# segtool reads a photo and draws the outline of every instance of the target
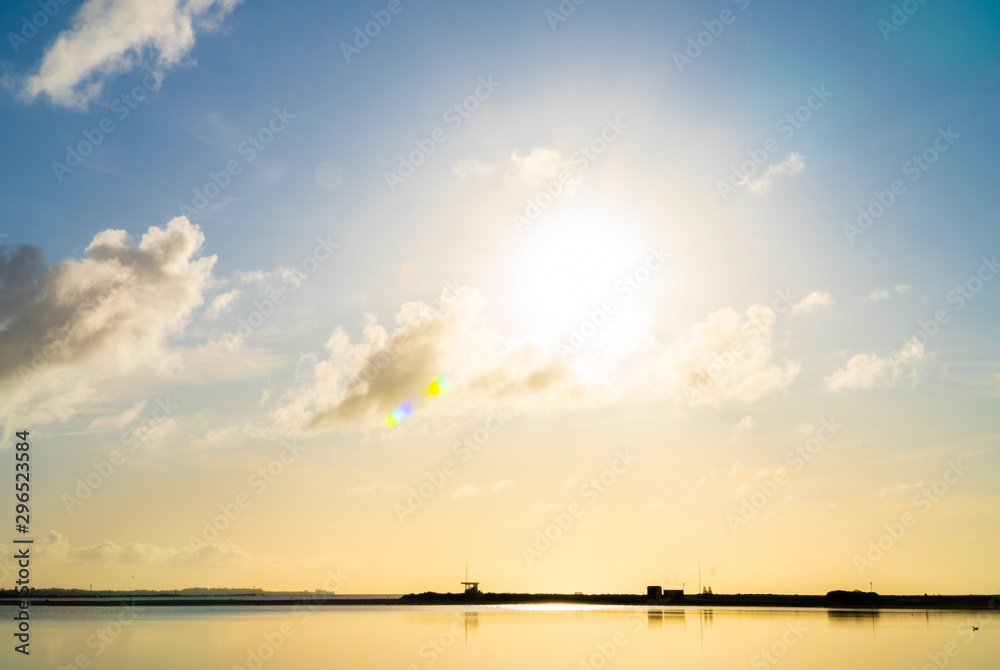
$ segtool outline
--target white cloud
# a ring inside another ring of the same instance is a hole
[[[555,180],[561,172],[571,171],[573,167],[572,162],[562,156],[558,151],[544,148],[535,148],[529,154],[522,156],[515,151],[511,155],[509,164],[504,175],[507,180],[515,182],[521,182],[531,185],[537,185],[546,180]]]
[[[736,424],[731,431],[731,436],[734,441],[752,432],[755,428],[755,422],[752,415],[747,415]]]
[[[891,292],[887,289],[875,289],[865,298],[869,301],[876,301],[889,299],[891,296]]]
[[[756,179],[746,178],[744,184],[750,192],[758,195],[768,192],[773,185],[775,178],[783,175],[794,176],[804,171],[805,167],[804,157],[797,153],[790,153],[781,163],[769,166],[762,176]]]
[[[571,179],[575,182],[577,175],[572,162],[553,149],[539,147],[522,156],[515,150],[508,159],[496,164],[487,164],[478,159],[464,160],[457,162],[452,169],[453,173],[462,178],[473,176],[490,176],[494,174],[502,174],[505,180],[512,183],[521,183],[536,187],[546,181],[556,180],[561,173],[568,172],[574,175]]]
[[[818,291],[814,291],[807,296],[793,307],[791,311],[792,314],[803,314],[808,313],[822,307],[831,306],[835,301],[829,293]]]
[[[473,496],[482,493],[499,493],[517,486],[516,482],[505,480],[492,485],[488,484],[484,484],[480,485],[472,483],[464,485],[458,489],[452,494],[451,498],[456,499]]]
[[[240,443],[244,437],[243,431],[238,426],[231,426],[224,428],[210,430],[197,440],[198,444],[211,448],[218,448],[227,446],[231,447]]]
[[[488,176],[493,174],[499,169],[499,165],[490,165],[485,163],[478,159],[471,159],[469,160],[459,160],[452,168],[452,172],[457,176],[461,178],[466,178],[472,176]]]
[[[659,389],[676,398],[683,396],[689,404],[717,406],[730,402],[752,402],[786,387],[796,378],[801,368],[799,361],[777,361],[773,332],[776,316],[771,308],[763,305],[753,305],[747,310],[745,318],[733,309],[723,309],[710,314],[705,322],[694,324],[651,365],[643,368],[660,377]]]
[[[883,359],[873,353],[856,355],[847,362],[846,367],[836,372],[825,380],[829,389],[833,391],[838,391],[862,388],[871,388],[881,381],[892,376],[892,363],[887,359]]]
[[[214,298],[208,311],[210,318],[217,318],[219,315],[232,307],[241,294],[240,289],[234,289],[219,295]]]
[[[860,389],[870,389],[876,387],[891,387],[902,377],[915,374],[915,364],[925,357],[924,345],[916,339],[909,341],[900,351],[891,353],[888,357],[882,358],[873,353],[857,354],[849,360],[844,368],[835,372],[824,380],[828,389],[835,392]]]
[[[890,299],[892,295],[892,291],[889,289],[875,289],[863,299],[871,302]],[[904,294],[910,291],[912,287],[905,284],[896,284],[893,288],[897,294]]]
[[[774,476],[773,471],[769,469],[760,469],[747,481],[734,490],[729,496],[731,500],[741,500],[760,491],[759,482],[766,480],[773,480]],[[733,474],[743,471],[742,465],[738,471],[734,469]]]
[[[87,0],[73,17],[71,27],[62,33],[46,49],[41,62],[23,83],[22,93],[29,101],[44,95],[55,104],[63,107],[84,108],[101,94],[106,84],[115,77],[148,64],[161,71],[174,67],[184,59],[194,46],[196,33],[215,29],[241,0]]]
[[[482,485],[479,485],[472,483],[462,486],[453,493],[451,497],[454,499],[458,499],[471,496],[476,495],[484,491],[486,487]]]

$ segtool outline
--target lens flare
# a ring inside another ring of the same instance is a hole
[[[390,415],[386,417],[386,425],[390,427],[396,426],[408,417],[412,412],[414,408],[414,405],[412,401],[406,401],[393,410],[393,411]]]
[[[417,406],[417,400],[412,397],[399,405],[391,414],[386,417],[385,422],[388,427],[394,427],[410,416],[415,410]],[[451,386],[450,379],[444,375],[438,375],[429,385],[425,394],[424,399],[441,395],[449,390]]]
[[[429,386],[427,393],[432,396],[439,395],[448,391],[450,387],[450,381],[446,376],[442,375],[434,379]]]

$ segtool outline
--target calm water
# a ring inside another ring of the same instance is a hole
[[[0,607],[5,632],[0,668],[80,668],[142,670],[265,668],[288,670],[320,668],[413,670],[463,668],[510,670],[687,668],[876,669],[939,669],[994,670],[1000,667],[1000,613],[897,611],[876,613],[816,610],[732,609],[648,609],[535,606],[531,607],[344,607],[335,609],[150,607],[135,612],[113,608],[33,608],[30,658],[12,652],[12,608]]]

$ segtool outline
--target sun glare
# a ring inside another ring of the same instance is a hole
[[[640,260],[643,246],[631,238],[622,222],[610,221],[597,222],[591,219],[567,216],[550,222],[530,235],[511,267],[518,298],[518,308],[524,321],[536,332],[546,335],[555,335],[573,321],[611,295],[618,278]]]

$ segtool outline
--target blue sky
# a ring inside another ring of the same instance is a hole
[[[149,587],[270,580],[278,587],[312,588],[310,571],[340,560],[355,571],[357,590],[446,589],[457,556],[479,556],[482,572],[507,589],[567,588],[587,578],[599,589],[631,588],[614,565],[652,582],[680,583],[700,556],[717,567],[721,589],[824,590],[869,580],[852,559],[957,457],[977,466],[890,557],[870,570],[900,591],[922,588],[931,573],[939,590],[983,590],[997,571],[987,557],[997,549],[997,294],[989,264],[997,252],[996,93],[1000,68],[998,6],[987,2],[906,4],[914,13],[892,31],[894,3],[600,2],[554,2],[457,3],[409,0],[348,63],[343,45],[391,3],[68,1],[25,43],[11,39],[39,9],[37,2],[10,2],[1,9],[5,148],[0,163],[0,195],[6,206],[0,407],[6,434],[30,423],[50,445],[52,472],[39,513],[63,581],[115,580],[114,566],[141,554]],[[536,568],[519,551],[558,506],[565,484],[611,460],[611,446],[632,446],[648,464],[634,486],[595,505],[594,519]],[[210,551],[190,546],[204,516],[238,491],[258,462],[288,438],[318,447]],[[809,467],[746,536],[726,522],[752,489],[831,414],[848,426],[826,464]],[[484,452],[435,496],[436,510],[401,524],[392,511],[457,438],[499,406],[517,415]],[[79,511],[67,512],[64,497],[95,463],[122,446],[118,435],[169,396],[181,405]],[[692,541],[665,562],[635,556],[642,529],[651,524]],[[382,417],[440,374],[454,383],[399,426],[387,430]],[[558,351],[607,299],[617,308],[569,359]],[[905,189],[863,235],[845,228],[896,182]],[[385,175],[438,131],[441,138],[412,175],[390,189]],[[670,256],[628,300],[614,287],[646,265],[652,247]],[[30,364],[38,341],[61,341],[65,349],[27,382],[17,366]],[[521,231],[511,220],[556,181],[561,194]],[[401,352],[377,379],[352,387],[351,382],[392,342]],[[270,555],[284,513],[310,541]],[[53,167],[104,123],[97,147],[69,172]],[[450,283],[465,288],[443,318],[420,318]],[[203,212],[185,210],[227,166],[236,166]],[[487,515],[503,532],[450,536],[474,515]],[[168,519],[159,510],[187,480],[202,486]],[[277,291],[283,300],[245,337],[239,326]],[[942,541],[971,556],[969,571],[948,572]],[[574,167],[572,156],[611,126],[600,154]],[[726,373],[695,397],[689,387],[719,360]],[[730,175],[754,153],[767,156],[744,180]],[[932,337],[914,335],[942,309],[944,317]],[[811,547],[795,548],[786,538],[815,532]],[[40,252],[45,262],[30,278],[23,263]],[[912,159],[927,151],[935,162],[914,173]],[[954,297],[981,272],[974,298]],[[605,538],[629,530],[619,555]],[[255,154],[244,143],[253,135],[270,141]],[[79,306],[87,295],[97,301],[96,317]],[[460,124],[447,110],[471,103]],[[123,119],[122,99],[143,98]],[[779,290],[793,297],[774,314]]]

